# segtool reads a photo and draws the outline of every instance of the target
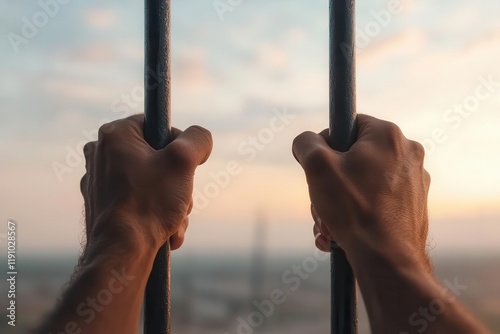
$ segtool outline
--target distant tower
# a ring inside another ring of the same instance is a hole
[[[251,279],[251,290],[253,299],[261,300],[265,297],[266,279],[266,252],[267,230],[268,221],[263,212],[259,210],[256,215],[256,218],[254,234],[254,246],[252,258],[251,273],[250,277]]]

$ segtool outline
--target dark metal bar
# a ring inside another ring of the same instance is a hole
[[[164,148],[171,141],[170,120],[170,0],[145,0],[145,80],[144,84],[145,94],[145,114],[144,135],[146,140],[153,148],[158,150]],[[161,334],[170,333],[170,252],[169,241],[158,251],[145,291],[144,334]]]
[[[330,137],[330,146],[336,150],[346,152],[356,139],[356,106],[355,61],[355,0],[330,0]],[[352,334],[357,333],[357,306],[356,285],[354,275],[343,250],[332,243],[331,252],[331,334]]]

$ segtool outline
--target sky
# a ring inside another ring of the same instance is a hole
[[[296,135],[307,130],[320,131],[328,125],[328,0],[246,0],[224,12],[217,11],[212,0],[172,1],[172,121],[180,129],[196,123],[213,131],[214,147],[211,159],[197,171],[195,205],[183,253],[233,251],[245,254],[255,242],[255,221],[266,221],[266,247],[273,252],[311,251],[313,243],[308,194],[302,171],[291,155],[291,142]],[[77,254],[82,237],[83,201],[79,192],[79,181],[84,172],[81,146],[94,137],[100,124],[143,111],[143,3],[139,1],[54,0],[26,1],[1,0],[0,5],[0,118],[0,238],[5,231],[8,218],[16,220],[19,227],[19,252],[26,254]],[[500,39],[499,2],[494,0],[390,1],[357,1],[357,111],[398,123],[407,137],[421,142],[427,150],[426,167],[433,177],[429,202],[431,229],[430,246],[435,254],[500,253],[500,112]],[[252,146],[251,138],[259,138],[258,147]],[[271,131],[271,124],[279,124],[279,131]]]

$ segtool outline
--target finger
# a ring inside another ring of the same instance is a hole
[[[100,127],[99,132],[98,141],[100,142],[106,137],[110,139],[116,138],[120,138],[120,141],[127,140],[133,140],[134,143],[139,143],[145,146],[149,146],[144,136],[144,132],[145,114],[137,114],[121,119],[110,122],[105,124]]]
[[[84,174],[80,182],[80,187],[81,193],[85,201],[88,191],[88,173]]]
[[[317,224],[316,223],[313,229],[315,234],[315,244],[318,249],[325,252],[329,252],[330,250],[330,243],[325,237],[319,230],[319,228]]]
[[[322,234],[323,236],[329,240],[333,241],[333,238],[330,233],[327,227],[323,222],[319,216],[313,205],[311,203],[311,214],[315,223],[319,228],[319,230]]]
[[[353,147],[357,143],[370,142],[387,143],[391,143],[393,138],[398,137],[402,137],[406,139],[403,134],[400,128],[395,124],[391,122],[383,120],[368,115],[360,114],[357,116],[358,136],[357,140]]]
[[[127,128],[139,134],[143,137],[144,135],[144,124],[145,118],[144,114],[137,114],[139,115],[134,115],[124,119],[116,121],[116,125],[122,128]],[[182,131],[174,127],[170,128],[171,139],[174,140],[182,133]]]
[[[424,169],[423,174],[424,174],[423,179],[424,177],[424,183],[426,187],[426,191],[428,192],[430,188],[431,182],[431,176],[428,171]]]
[[[172,126],[171,131],[172,140],[174,140],[183,132],[177,128],[173,127]]]
[[[188,171],[193,171],[197,166],[202,164],[207,160],[211,153],[213,144],[211,133],[207,130],[199,126],[191,126],[183,132],[178,135],[172,143],[171,143],[164,149],[158,152],[170,166],[178,169],[183,172]]]
[[[86,163],[85,166],[87,172],[91,172],[91,167],[93,164],[97,143],[96,141],[91,141],[93,142],[89,142],[84,146],[83,151]]]
[[[340,163],[341,153],[335,151],[329,147],[325,138],[318,134],[311,132],[305,132],[294,139],[292,150],[295,158],[304,169],[307,174],[320,176],[330,171],[332,165],[337,165]]]
[[[321,220],[315,209],[313,204],[311,204],[310,208],[312,217],[316,224],[321,225]]]
[[[80,184],[80,188],[84,201],[86,228],[87,240],[90,236],[90,232],[92,228],[91,205],[92,198],[91,197],[90,186],[92,183],[92,178],[95,160],[95,154],[97,142],[93,141],[95,142],[90,142],[85,145],[83,151],[85,158],[85,164],[86,172],[82,178]]]
[[[188,215],[190,215],[194,206],[194,201],[192,196],[188,207],[187,214]]]
[[[134,129],[141,130],[139,131],[143,132],[143,130],[145,119],[145,115],[143,114],[136,114],[120,120],[116,121],[118,125],[119,124],[125,124]]]
[[[131,134],[134,138],[139,139],[143,144],[147,144],[147,143],[144,137],[144,124],[145,118],[144,114],[138,114],[122,119],[116,120],[112,122],[107,123],[101,126],[99,130],[99,141],[103,140],[103,137],[110,134],[114,132],[120,133],[125,132]],[[181,132],[181,131],[173,127],[171,130],[172,139],[176,138]]]
[[[314,149],[325,148],[326,140],[317,134],[311,131],[307,131],[302,133],[293,140],[292,147],[292,152],[295,158],[299,164],[306,158],[308,153]]]
[[[171,250],[176,250],[180,248],[184,242],[185,236],[185,234],[189,225],[189,219],[190,218],[186,217],[179,227],[177,231],[171,236],[170,241]]]
[[[143,139],[144,114],[138,114],[122,119],[117,120],[104,124],[99,128],[98,135],[98,141],[101,142],[105,136],[109,135],[115,132],[121,132],[125,131],[129,133],[133,134]]]
[[[84,198],[85,202],[88,202],[88,188],[92,181],[91,179],[93,174],[95,159],[96,149],[97,143],[95,140],[84,145],[83,151],[85,159],[85,166],[86,172],[82,179],[80,184],[81,188],[81,192]]]
[[[329,129],[326,129],[322,131],[318,134],[322,137],[323,137],[326,142],[330,142],[329,141],[330,132]]]
[[[332,241],[329,235],[328,231],[323,230],[319,224],[315,223],[313,227],[313,233],[315,238],[320,234],[327,240]]]
[[[95,180],[95,174],[96,158],[98,142],[96,141],[87,143],[84,147],[84,153],[86,164],[85,163],[86,172],[82,179],[81,184],[81,189],[84,200],[85,213],[85,217],[87,242],[91,239],[90,236],[92,232],[95,222],[94,211],[96,207],[96,198],[95,189],[93,189]]]
[[[375,128],[377,128],[380,123],[380,122],[384,122],[384,121],[369,115],[363,114],[358,114],[356,118],[356,122],[358,129],[358,139],[361,138],[368,133],[369,133]]]

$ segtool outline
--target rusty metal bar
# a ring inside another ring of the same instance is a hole
[[[171,141],[170,118],[170,0],[145,0],[145,80],[144,84],[145,96],[145,114],[144,135],[146,140],[153,148],[158,150],[164,148]],[[168,241],[159,251],[155,259],[151,273],[147,283],[145,294],[144,329],[144,334],[161,334],[170,333],[170,249]]]
[[[344,152],[349,150],[356,137],[356,94],[355,69],[355,0],[330,0],[330,137],[330,145],[333,149]],[[331,252],[331,334],[357,334],[357,308],[356,281],[344,251],[336,245],[332,243]]]

